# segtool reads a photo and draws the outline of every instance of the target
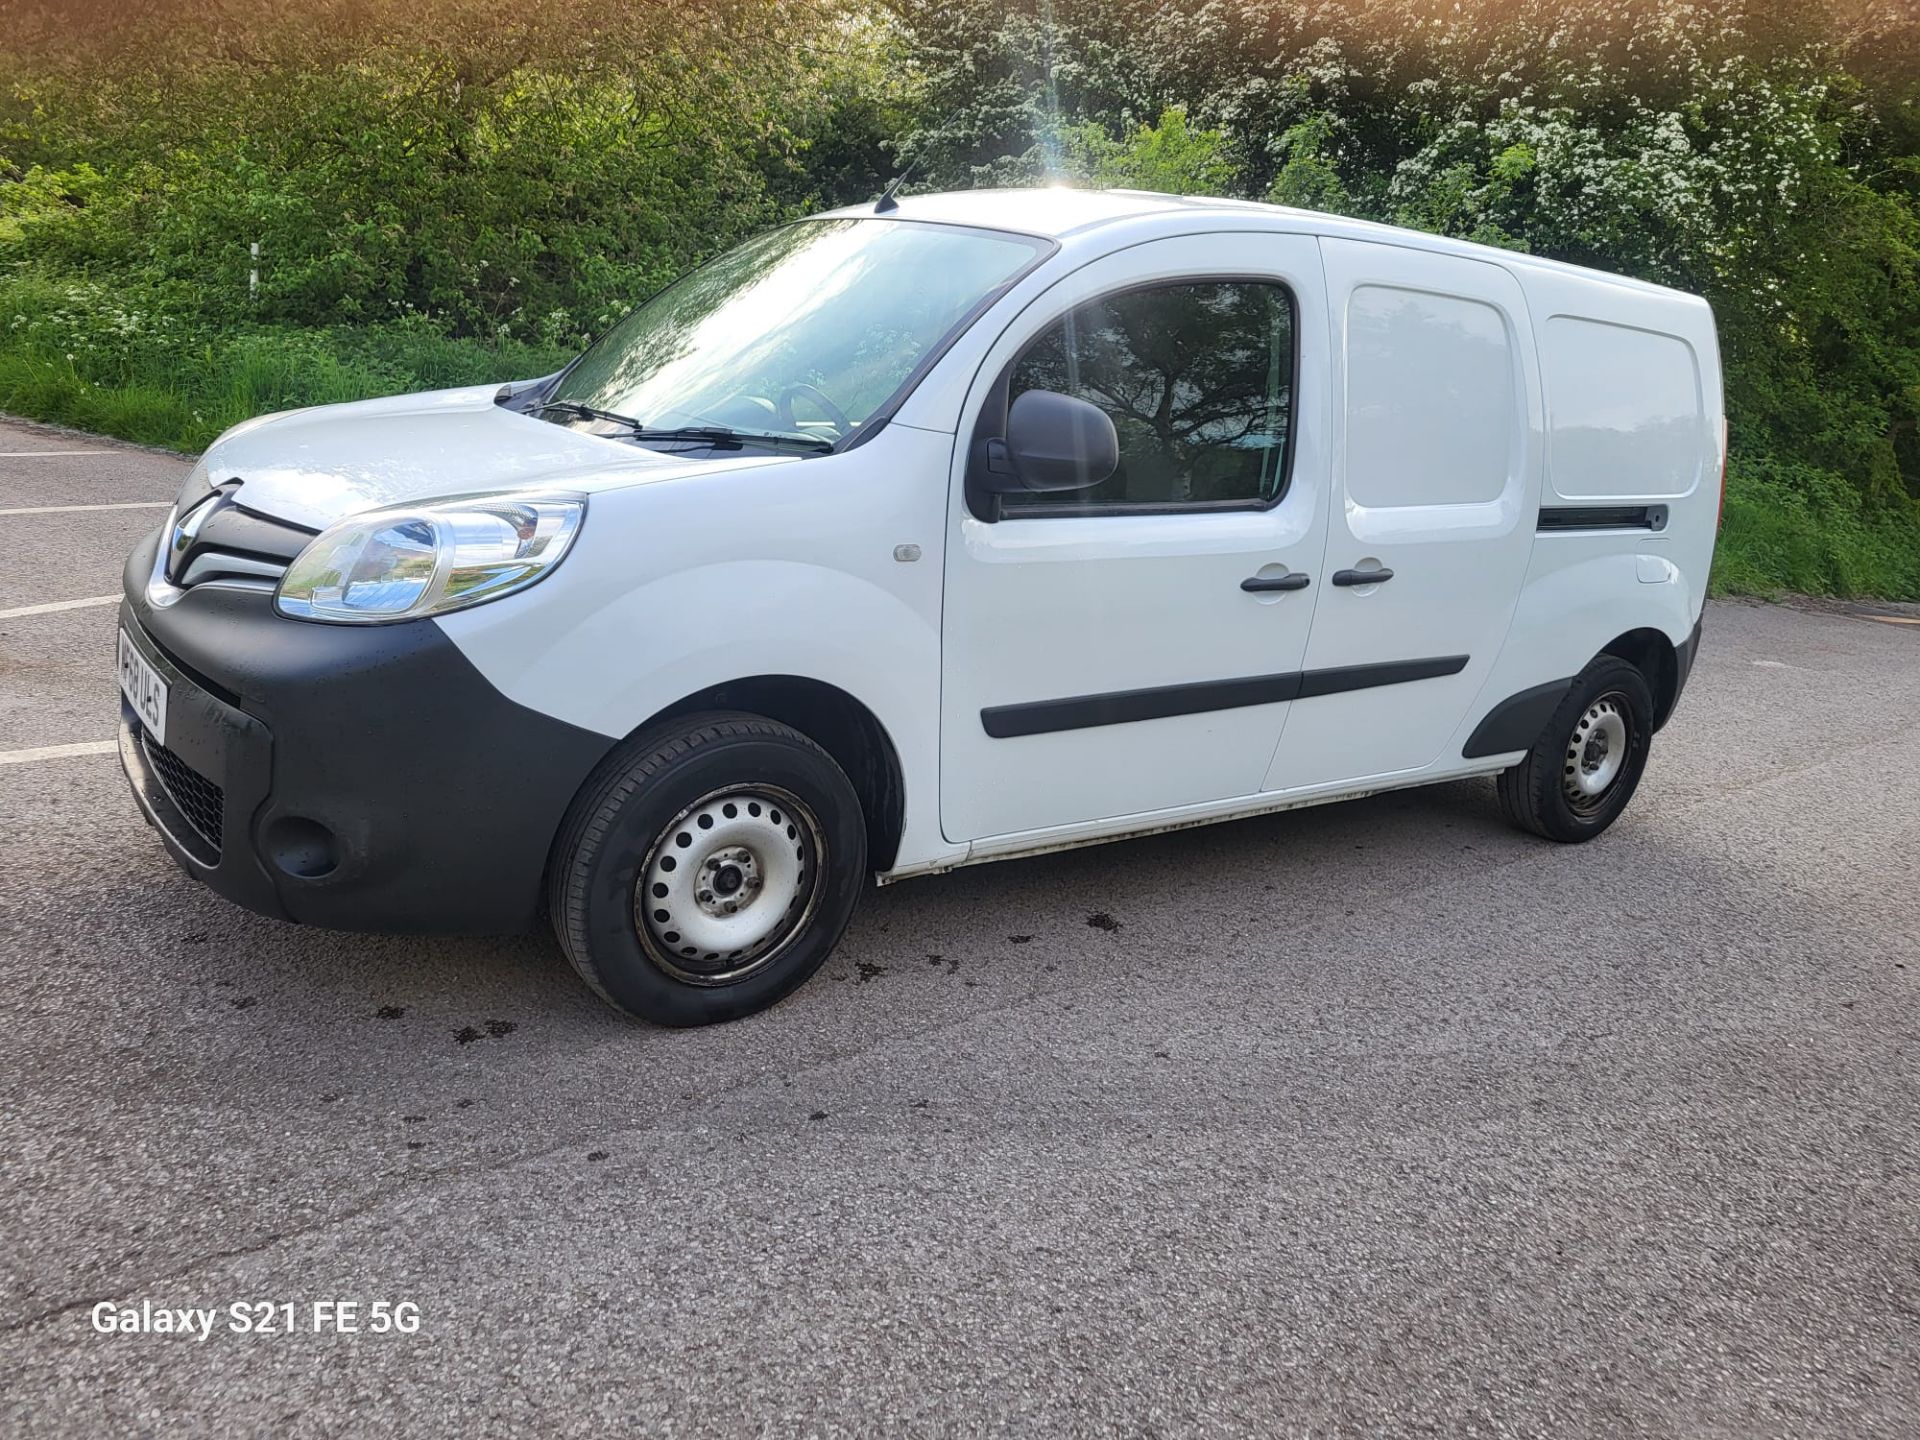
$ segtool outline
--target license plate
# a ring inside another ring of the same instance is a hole
[[[157,744],[164,745],[169,688],[162,677],[143,657],[126,631],[121,629],[118,640],[118,674],[120,689],[138,716],[143,726]]]

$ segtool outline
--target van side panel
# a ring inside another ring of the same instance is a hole
[[[1541,518],[1515,615],[1497,664],[1445,754],[1459,756],[1481,720],[1505,701],[1571,678],[1611,641],[1633,630],[1657,630],[1678,651],[1688,643],[1701,616],[1716,535],[1722,466],[1723,406],[1718,348],[1710,309],[1695,297],[1631,286],[1516,260],[1511,267],[1526,289],[1536,320],[1548,434]]]
[[[1264,791],[1292,791],[1376,777],[1408,775],[1458,758],[1444,748],[1452,729],[1477,698],[1506,637],[1534,541],[1543,466],[1543,415],[1532,323],[1523,289],[1503,265],[1394,244],[1328,239],[1322,242],[1335,361],[1332,376],[1335,421],[1327,546],[1318,574],[1306,669],[1445,664],[1400,687],[1315,696],[1290,711],[1263,786]],[[1383,571],[1388,578],[1372,585],[1357,577]]]
[[[1718,517],[1724,414],[1719,354],[1711,309],[1698,297],[1614,283],[1607,278],[1518,262],[1513,267],[1528,295],[1541,356],[1547,433],[1545,494],[1553,508],[1653,504],[1667,508],[1666,523],[1655,532],[1655,551],[1681,567],[1694,591],[1704,596]]]
[[[1713,479],[1699,356],[1683,338],[1630,325],[1566,314],[1553,314],[1540,327],[1539,338],[1548,409],[1548,479],[1552,497],[1566,501],[1670,500],[1685,497]]]

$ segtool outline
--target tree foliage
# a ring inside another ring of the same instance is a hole
[[[729,0],[696,8],[477,0],[297,0],[245,5],[223,0],[170,0],[130,10],[104,3],[76,46],[28,23],[16,34],[16,77],[0,101],[0,160],[15,183],[0,191],[0,259],[26,256],[73,273],[131,275],[160,291],[162,305],[267,321],[363,324],[418,312],[470,333],[572,338],[599,328],[692,262],[815,201],[817,165],[840,189],[879,185],[899,102],[877,75],[882,32],[834,6]],[[258,295],[249,296],[252,244],[262,247]]]

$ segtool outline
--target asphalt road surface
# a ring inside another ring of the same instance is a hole
[[[1488,782],[1462,783],[911,882],[869,896],[836,959],[795,997],[761,1018],[690,1034],[644,1029],[600,1006],[544,937],[430,941],[339,936],[252,918],[182,878],[137,815],[114,757],[113,605],[116,592],[121,556],[162,517],[183,462],[41,429],[0,426],[0,449],[0,1431],[10,1435],[296,1430],[496,1433],[1192,1435],[1333,1432],[1915,1435],[1920,1423],[1920,626],[1774,606],[1713,604],[1694,680],[1627,816],[1595,845],[1562,849],[1505,828]],[[216,1308],[209,1338],[94,1329],[142,1306]],[[294,1305],[293,1334],[234,1333],[233,1304]],[[357,1300],[359,1333],[312,1333],[312,1304]],[[373,1301],[418,1307],[413,1332],[368,1330]]]

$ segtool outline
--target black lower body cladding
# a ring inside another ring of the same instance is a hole
[[[1463,747],[1464,758],[1477,758],[1528,749],[1556,710],[1573,683],[1570,677],[1536,686],[1500,701],[1478,724]],[[1652,730],[1658,732],[1672,715],[1687,684],[1701,640],[1703,618],[1695,624],[1688,638],[1674,650],[1675,671],[1671,691],[1658,695]]]
[[[120,623],[171,686],[164,749],[141,735],[138,720],[123,706],[121,754],[137,799],[182,868],[237,904],[277,918],[347,930],[475,933],[520,930],[536,925],[550,845],[574,793],[615,741],[519,705],[495,689],[431,620],[368,626],[314,624],[280,617],[262,592],[203,585],[158,610],[145,597],[157,535],[129,557]],[[212,795],[218,822],[205,815]]]
[[[1696,623],[1687,640],[1676,648],[1676,676],[1672,694],[1656,715],[1655,730],[1661,728],[1671,716],[1683,694],[1697,656],[1702,637],[1704,615]]]

